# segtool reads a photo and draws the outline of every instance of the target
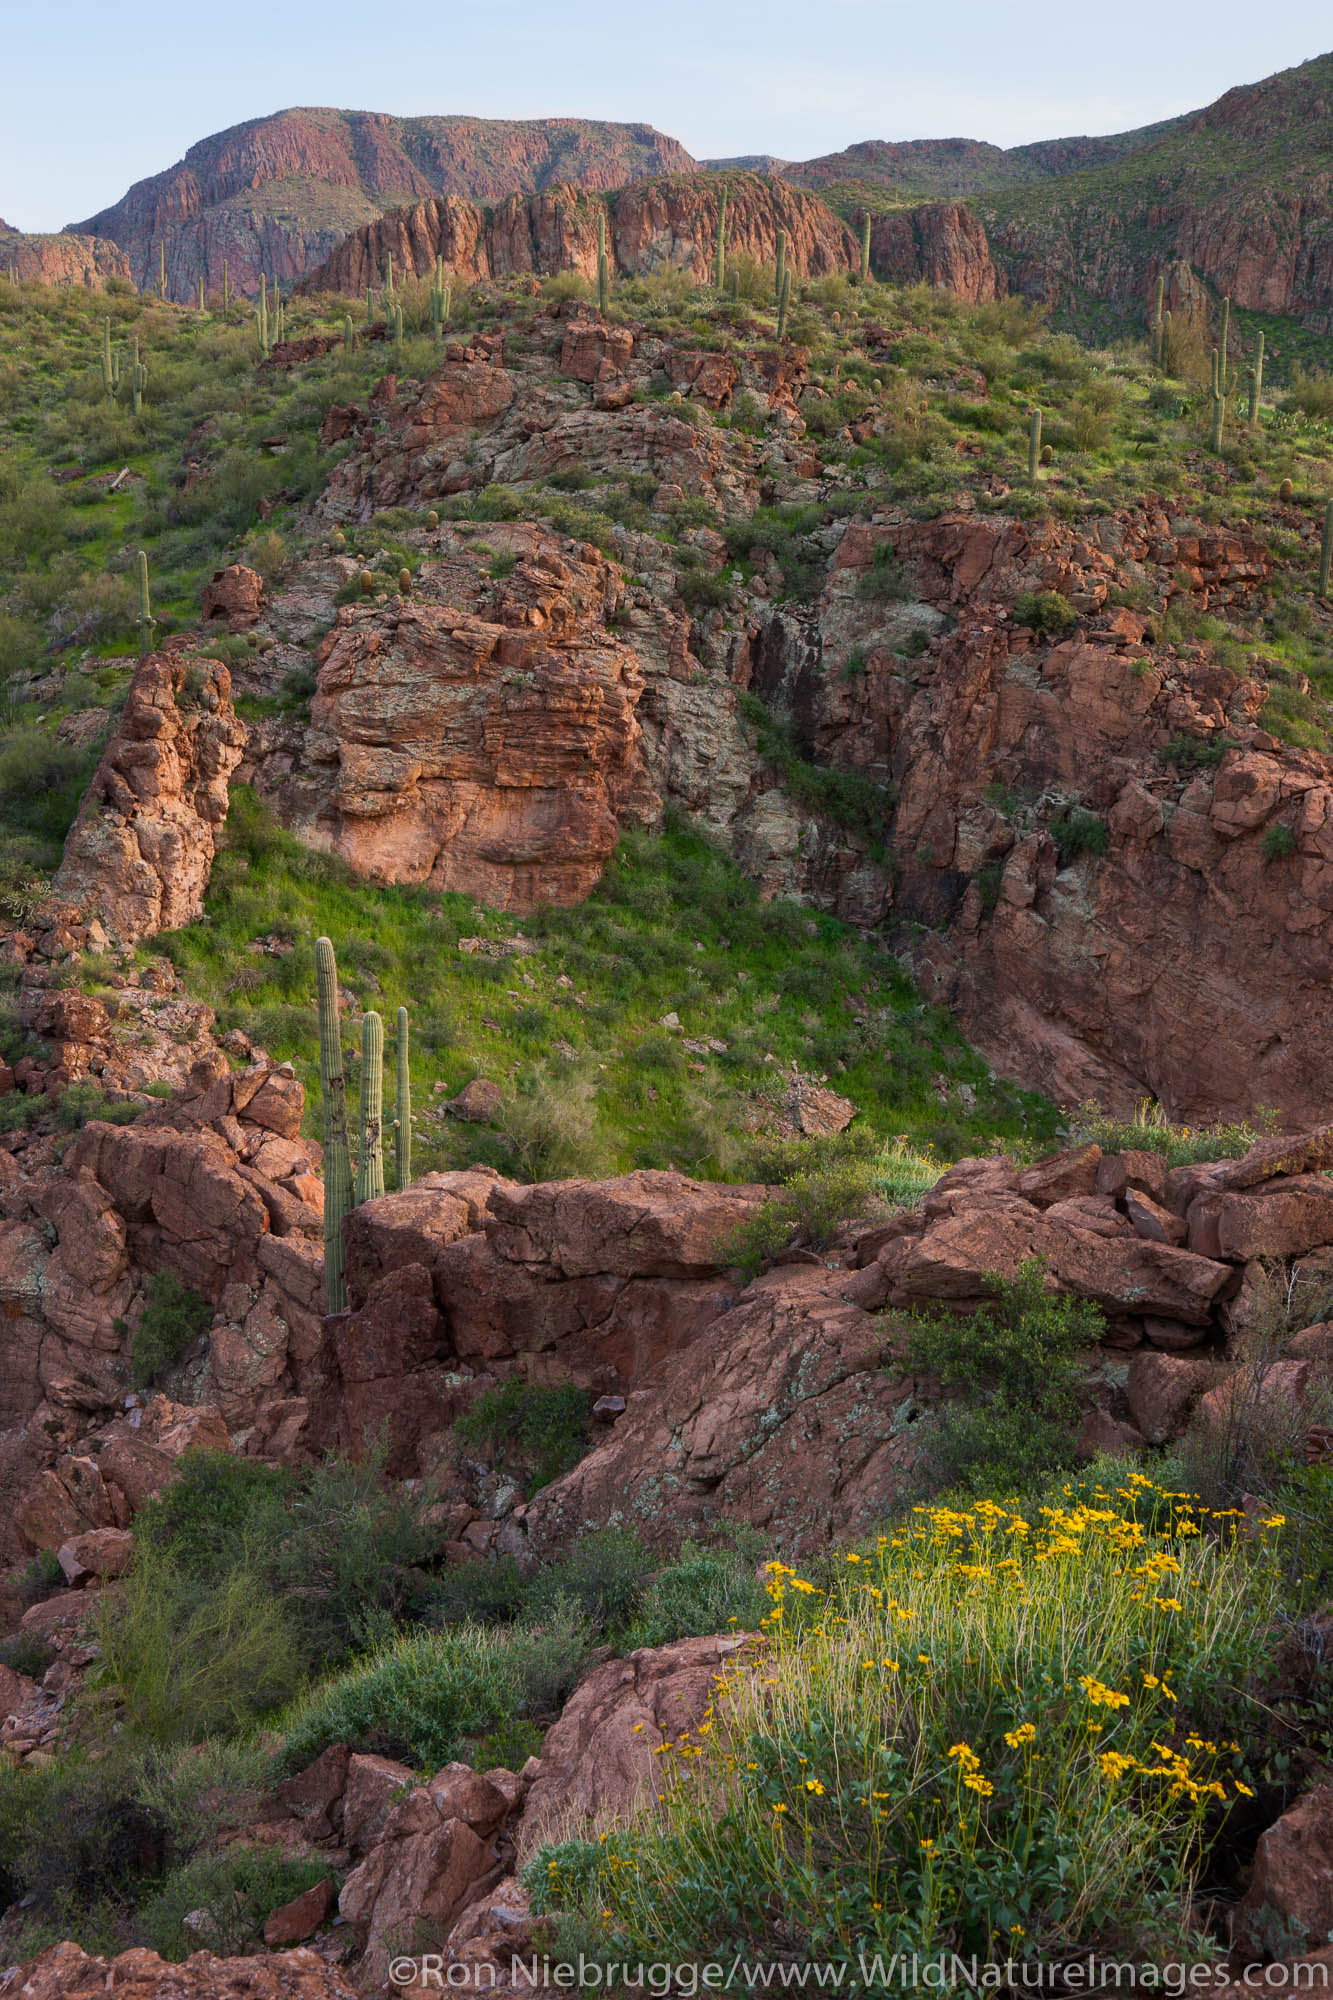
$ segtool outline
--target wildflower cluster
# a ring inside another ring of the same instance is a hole
[[[610,1912],[617,1947],[669,1943],[685,1954],[704,1940],[763,1950],[777,1910],[817,1954],[841,1955],[872,1939],[877,1949],[1001,1951],[1022,1935],[1027,1949],[1064,1950],[1090,1935],[1174,1923],[1188,1934],[1191,1880],[1203,1831],[1248,1792],[1236,1748],[1199,1727],[1218,1681],[1243,1682],[1274,1593],[1270,1542],[1236,1536],[1191,1503],[1135,1473],[1117,1490],[1071,1487],[1031,1513],[987,1499],[964,1510],[929,1506],[810,1580],[787,1562],[768,1565],[765,1629],[705,1715],[660,1749],[658,1813],[611,1837],[591,1877],[549,1883],[547,1906]]]

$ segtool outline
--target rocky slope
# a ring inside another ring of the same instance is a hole
[[[794,271],[814,277],[859,267],[859,248],[853,233],[822,202],[785,184],[747,172],[717,176],[679,174],[624,188],[604,204],[572,186],[555,186],[526,199],[510,199],[490,212],[456,198],[431,199],[393,212],[357,231],[304,280],[300,289],[358,295],[381,282],[391,255],[396,269],[420,276],[431,273],[439,256],[462,283],[517,273],[574,270],[596,278],[598,213],[607,216],[609,257],[621,275],[678,268],[703,283],[712,271],[721,193],[727,196],[726,234],[729,251],[772,263],[779,229],[786,230]]]
[[[771,169],[797,185],[818,191],[839,204],[855,192],[878,208],[886,194],[899,201],[926,198],[946,199],[1031,183],[1108,164],[1157,142],[1180,127],[1184,120],[1173,119],[1114,135],[1057,139],[1005,148],[966,138],[886,142],[866,141],[802,162],[772,163]]]
[[[201,277],[210,293],[221,289],[225,258],[231,287],[237,293],[257,292],[260,272],[284,282],[298,277],[320,261],[347,232],[392,205],[436,195],[488,203],[560,182],[601,189],[616,188],[645,175],[688,170],[694,162],[678,143],[646,126],[573,119],[513,121],[452,117],[408,117],[303,107],[248,122],[197,142],[177,165],[132,187],[120,201],[72,228],[118,245],[137,284],[148,289],[157,284],[160,255],[165,251],[169,297],[192,301]]]
[[[1148,146],[1111,165],[1067,176],[1050,187],[979,197],[974,204],[1009,283],[1029,296],[1058,300],[1086,296],[1128,307],[1147,302],[1154,277],[1182,260],[1238,305],[1257,311],[1300,316],[1316,332],[1333,326],[1333,56],[1326,56],[1229,93]]]
[[[71,233],[47,234],[22,232],[0,221],[0,272],[17,280],[57,286],[76,284],[101,290],[109,278],[131,279],[131,260],[119,246],[100,235]]]
[[[247,768],[289,822],[382,879],[474,883],[514,907],[587,888],[620,825],[650,820],[664,801],[704,815],[767,888],[804,894],[852,921],[899,924],[928,989],[951,1002],[994,1064],[1067,1103],[1091,1096],[1122,1110],[1146,1094],[1190,1122],[1271,1103],[1293,1122],[1318,1114],[1333,1057],[1322,999],[1328,979],[1328,834],[1333,772],[1323,755],[1285,746],[1261,726],[1268,686],[1158,633],[1167,611],[1241,615],[1269,579],[1271,556],[1250,534],[1206,527],[1153,501],[1084,527],[978,519],[963,511],[920,523],[889,507],[870,525],[828,526],[828,579],[814,602],[774,610],[763,571],[707,616],[682,617],[682,563],[649,536],[626,534],[617,564],[522,525],[436,528],[408,602],[344,607],[322,648],[319,690],[304,743],[258,737]],[[522,361],[507,367],[499,335],[451,348],[434,377],[381,409],[336,416],[353,440],[320,505],[330,524],[504,482],[524,486],[578,466],[586,479],[634,478],[729,511],[752,508],[766,479],[797,495],[807,465],[799,355],[680,350],[632,323],[606,326],[581,308],[542,315]],[[809,740],[820,760],[886,786],[881,826],[893,871],[871,856],[871,841],[799,809],[768,777],[739,710],[748,691]],[[635,394],[673,381],[723,411],[742,393],[777,420],[762,450],[741,431],[685,421],[673,402]],[[1045,590],[1063,595],[1073,627],[1059,642],[1040,638],[1014,615],[1019,600]],[[1101,828],[1097,852],[1064,856],[1060,828],[1076,802]],[[864,586],[881,553],[904,565],[897,599],[878,603]],[[723,538],[700,527],[687,560],[725,571]],[[1163,754],[1180,739],[1219,750],[1196,767]],[[1130,590],[1153,609],[1137,613],[1111,602]],[[539,711],[563,717],[558,730],[529,730]],[[860,673],[827,671],[855,656]]]

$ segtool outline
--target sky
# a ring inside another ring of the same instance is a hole
[[[1008,146],[1040,138],[1123,130],[1204,105],[1227,90],[1333,48],[1333,21],[1326,0],[1291,0],[1270,12],[1248,0],[1073,0],[801,0],[680,0],[609,8],[578,0],[397,0],[379,15],[362,0],[229,0],[225,11],[178,0],[138,0],[130,13],[99,0],[65,0],[46,8],[0,0],[5,85],[0,134],[0,216],[18,228],[55,230],[116,201],[133,181],[172,166],[196,139],[290,105],[503,117],[580,116],[652,123],[701,158],[761,152],[802,160],[868,138],[973,137]]]

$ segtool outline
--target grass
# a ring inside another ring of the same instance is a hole
[[[766,1177],[782,1178],[782,1161],[762,1136],[778,1114],[790,1065],[828,1079],[858,1106],[857,1126],[882,1146],[904,1133],[919,1151],[984,1149],[997,1133],[1009,1144],[1043,1144],[1055,1135],[1055,1111],[1041,1099],[990,1077],[941,1010],[925,1008],[892,959],[854,929],[784,901],[763,902],[739,871],[703,836],[679,824],[660,836],[625,836],[601,886],[576,910],[545,909],[520,922],[420,888],[372,886],[283,833],[244,789],[237,789],[201,923],[154,941],[184,973],[190,991],[217,1008],[220,1029],[240,1027],[278,1059],[293,1061],[307,1089],[311,1132],[319,1120],[312,942],[321,932],[335,939],[344,991],[389,1019],[400,1001],[411,1009],[416,1173],[484,1158],[510,1172],[607,1171],[670,1166],[724,1178],[745,1178],[762,1150]],[[500,1083],[509,1102],[499,1130],[457,1125],[438,1106],[478,1074]],[[942,1114],[934,1080],[941,1075],[977,1090],[975,1112]],[[250,940],[275,934],[292,948],[281,954],[252,954]],[[344,1039],[354,1082],[355,1030]],[[476,937],[486,949],[460,951],[460,940]]]
[[[985,1500],[965,1509],[931,1508],[815,1580],[770,1563],[767,1641],[754,1666],[730,1672],[704,1722],[668,1741],[652,1804],[626,1829],[597,1828],[536,1855],[525,1874],[539,1909],[561,1914],[555,1942],[577,1935],[597,1958],[784,1957],[799,1963],[905,1950],[974,1952],[990,1958],[1068,1953],[1096,1940],[1126,1956],[1180,1950],[1195,1937],[1191,1895],[1200,1839],[1246,1791],[1233,1751],[1215,1735],[1219,1693],[1243,1686],[1275,1592],[1268,1550],[1199,1533],[1199,1514],[1136,1473],[1115,1493],[1092,1482],[1056,1494],[1048,1508],[1016,1510]]]
[[[1220,1121],[1198,1128],[1175,1124],[1152,1098],[1140,1099],[1129,1119],[1110,1118],[1092,1101],[1085,1102],[1078,1111],[1071,1134],[1071,1143],[1096,1143],[1107,1153],[1140,1150],[1159,1154],[1170,1167],[1243,1156],[1253,1146],[1276,1129],[1277,1114],[1260,1108],[1251,1120]]]

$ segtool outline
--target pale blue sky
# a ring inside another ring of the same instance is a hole
[[[567,0],[399,0],[379,13],[359,0],[231,0],[224,10],[177,0],[138,0],[130,10],[98,0],[58,0],[44,7],[3,0],[4,110],[0,123],[0,217],[25,229],[55,229],[115,201],[134,180],[168,167],[205,134],[292,104],[324,104],[402,113],[455,113],[515,117],[573,115],[645,121],[676,137],[698,157],[762,151],[802,159],[866,138],[973,137],[1008,145],[1039,138],[1120,130],[1203,105],[1227,88],[1310,58],[1333,45],[1328,0],[1287,0],[1283,7],[1257,8],[1251,0],[1009,0],[879,0],[657,0],[651,8]]]

